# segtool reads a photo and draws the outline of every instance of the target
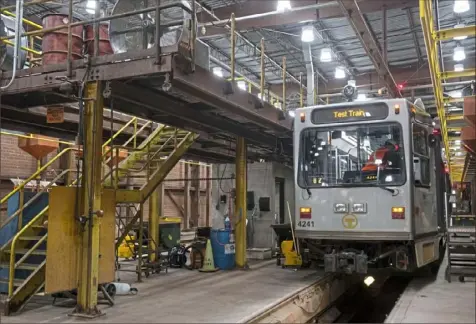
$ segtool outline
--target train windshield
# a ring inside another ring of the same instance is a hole
[[[298,184],[302,187],[333,187],[356,186],[388,186],[403,185],[405,181],[404,148],[401,126],[395,122],[385,124],[360,124],[348,126],[343,126],[308,128],[301,132],[298,172]]]

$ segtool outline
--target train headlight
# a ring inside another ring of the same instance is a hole
[[[334,206],[334,212],[337,213],[346,213],[348,212],[348,208],[347,204],[341,203],[336,203]]]
[[[352,211],[355,213],[366,213],[366,204],[364,203],[354,203],[352,206]]]

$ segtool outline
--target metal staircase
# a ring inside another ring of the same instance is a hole
[[[46,206],[29,218],[25,217],[29,208],[37,207],[50,188],[68,173],[76,170],[64,170],[37,193],[24,203],[25,185],[37,177],[62,156],[78,148],[66,148],[5,197],[0,200],[0,204],[5,204],[16,195],[20,196],[18,210],[7,218],[0,228],[0,234],[9,232],[12,238],[0,242],[0,293],[6,293],[7,297],[4,303],[4,316],[22,309],[33,296],[43,289],[45,282],[47,229],[48,215],[48,204],[44,202]],[[128,146],[132,141],[136,142],[137,132],[124,145],[108,147],[112,139],[103,144],[103,160],[105,164],[103,170],[108,170],[103,177],[103,186],[118,189],[122,184],[140,179],[142,183],[140,189],[128,191],[134,193],[125,199],[142,205],[155,189],[171,170],[197,138],[196,134],[170,127],[161,125],[154,130],[140,145],[132,148]],[[119,150],[127,150],[127,157],[121,163],[117,158],[115,165],[105,165],[114,157],[113,150],[118,154]],[[140,217],[140,213],[136,213],[122,233],[126,233]],[[137,118],[133,118],[111,138],[114,138]],[[74,186],[82,180],[80,175],[70,186]],[[121,243],[125,235],[121,235],[116,241]],[[117,203],[123,203],[121,199],[122,195],[118,195]],[[144,131],[145,125],[138,131]]]
[[[448,282],[451,282],[451,275],[457,275],[460,281],[464,281],[464,277],[476,277],[476,215],[451,215],[447,232],[448,265],[446,271],[446,278]]]

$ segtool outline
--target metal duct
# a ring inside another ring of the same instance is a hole
[[[0,46],[0,62],[1,70],[6,71],[11,71],[13,68],[13,55],[14,49],[12,45],[1,44],[5,46]],[[0,24],[0,37],[11,36],[15,34],[15,18],[10,17],[2,14]],[[27,57],[26,51],[20,49],[19,62],[20,69],[24,67]],[[26,47],[28,46],[28,42],[27,37],[21,37],[21,46]],[[21,33],[25,32],[22,27]]]

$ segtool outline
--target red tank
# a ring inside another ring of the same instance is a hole
[[[109,25],[106,23],[101,23],[99,30],[99,56],[113,54],[113,50],[110,44],[109,35]],[[94,25],[87,25],[86,28],[86,32],[85,41],[86,51],[90,56],[94,56]]]
[[[52,32],[48,32],[43,35],[42,42],[42,63],[43,65],[64,63],[67,59],[68,47],[68,27]],[[76,26],[72,28],[72,59],[75,60],[82,58],[83,42],[83,26]],[[44,16],[42,21],[43,29],[47,29],[62,25],[66,25],[69,21],[67,15],[54,14]]]

